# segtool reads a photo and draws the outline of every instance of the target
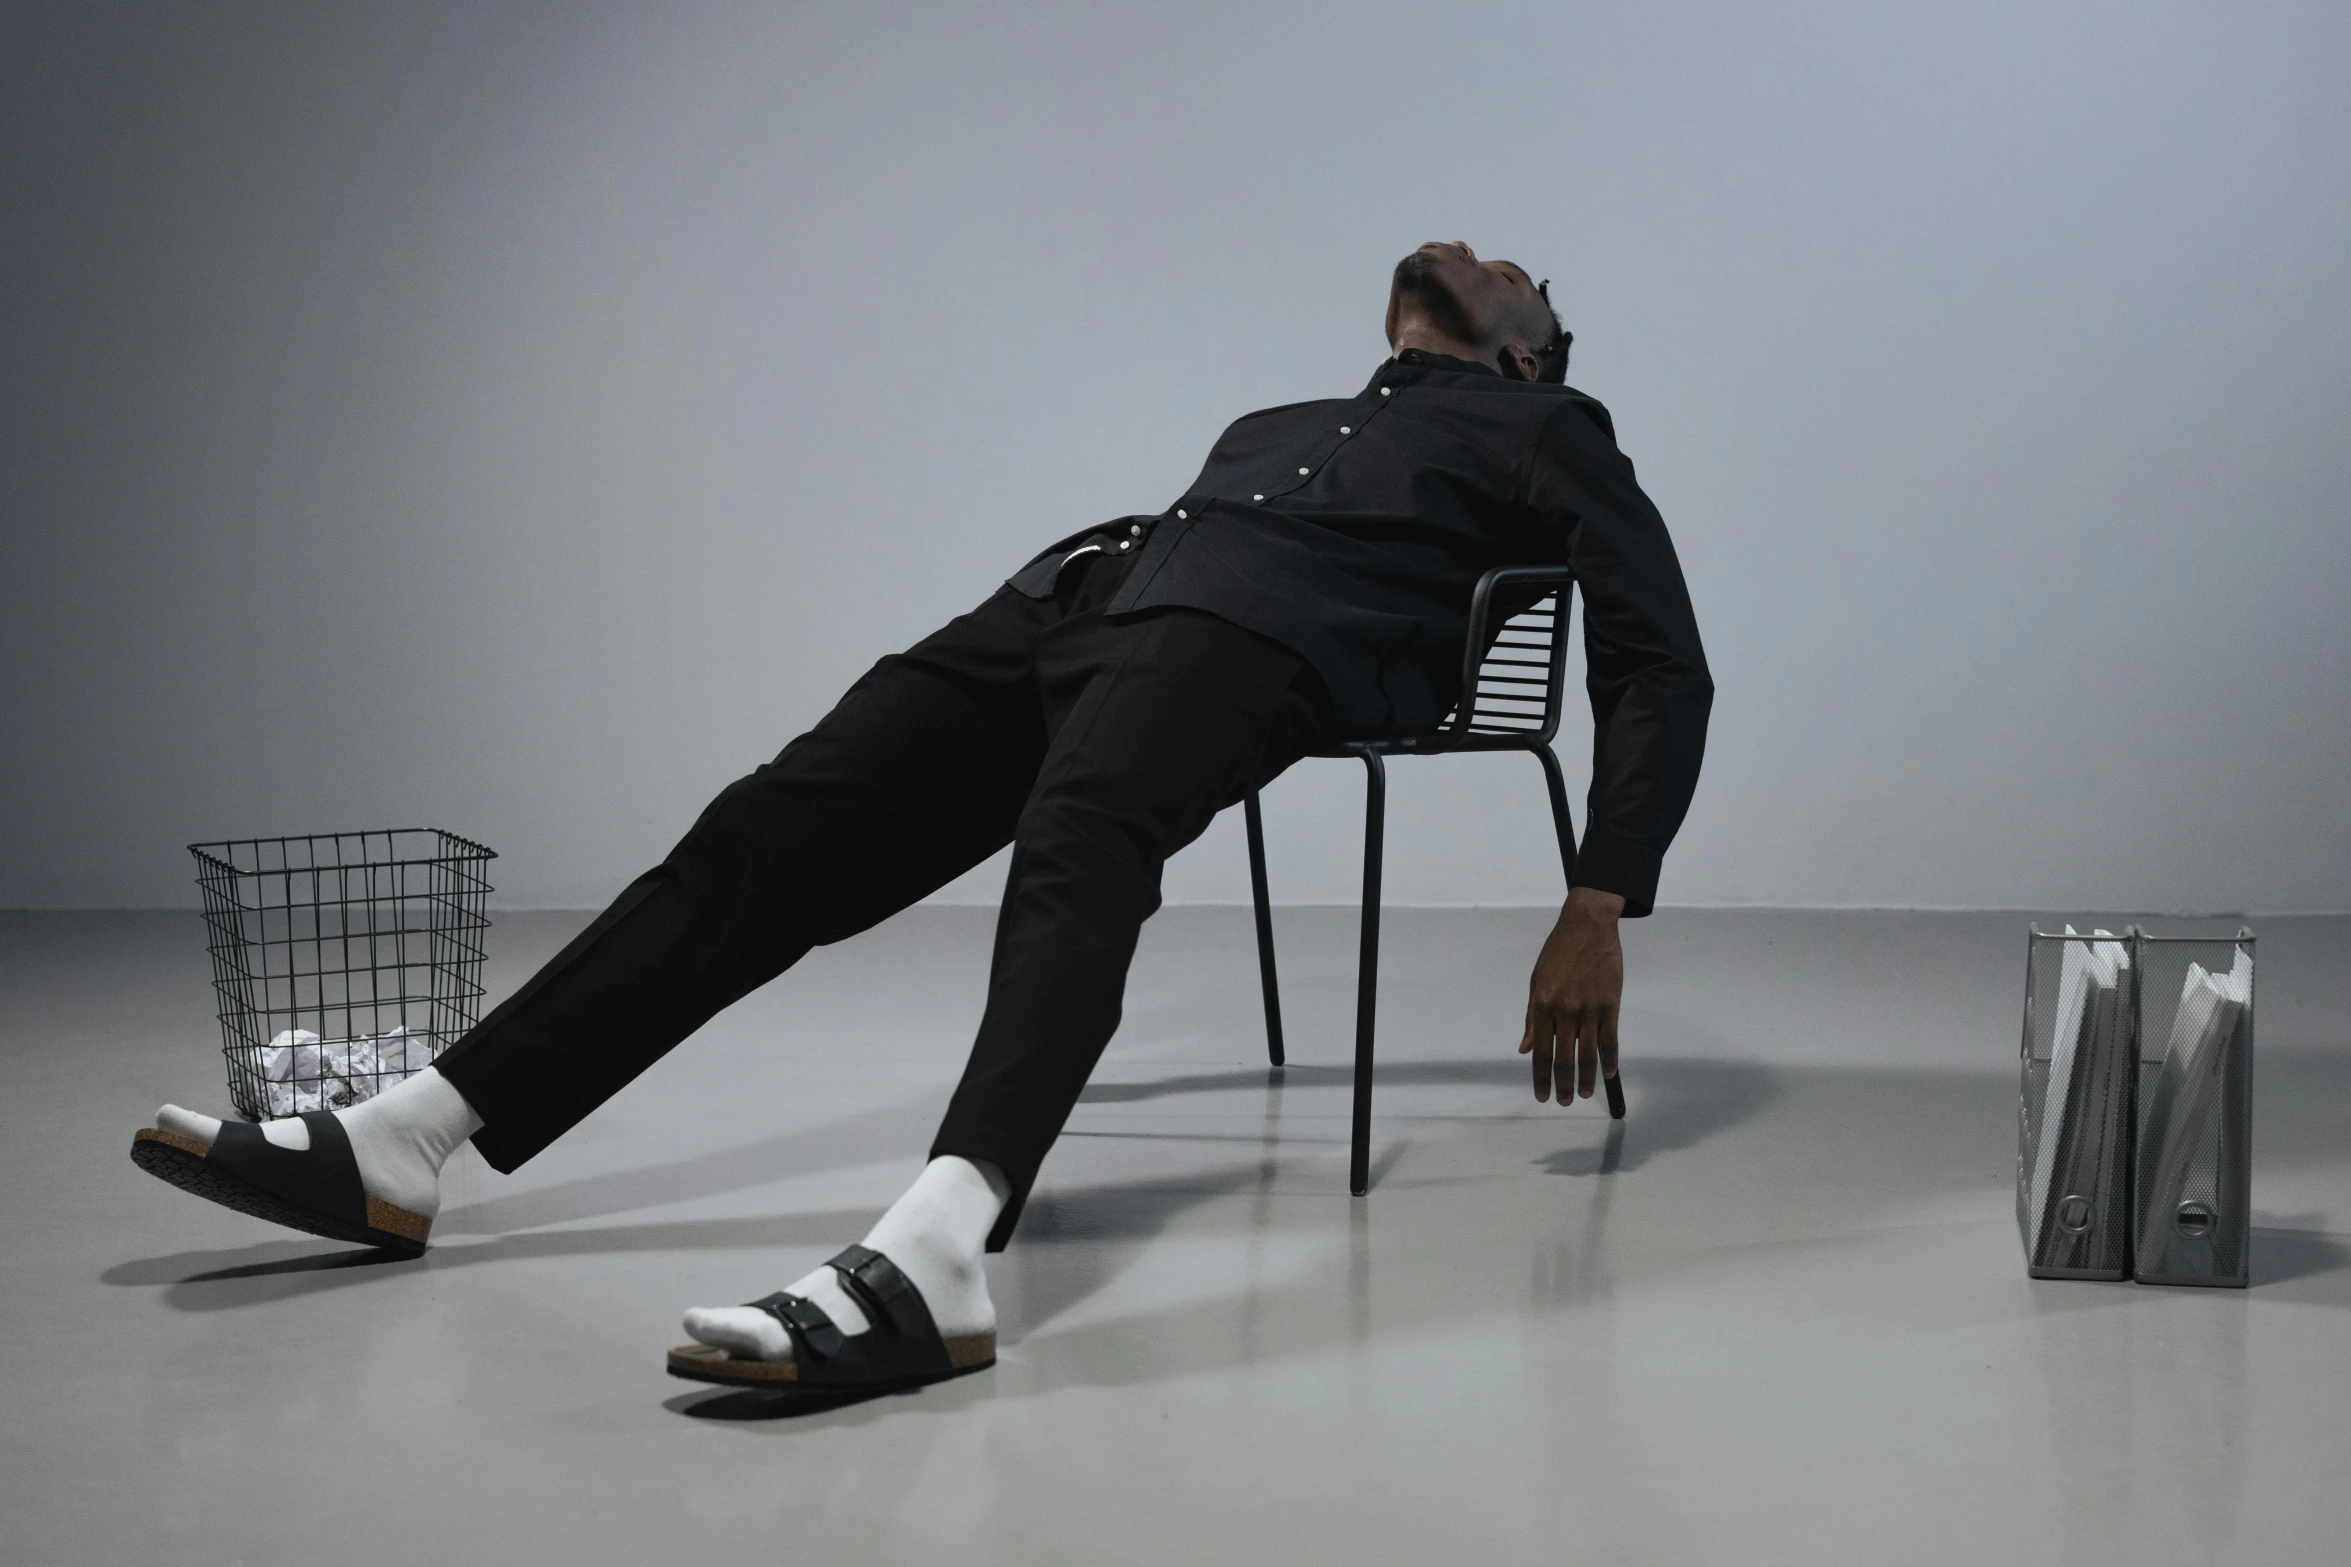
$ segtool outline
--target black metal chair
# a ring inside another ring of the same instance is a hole
[[[1474,589],[1464,656],[1461,702],[1433,734],[1351,741],[1309,754],[1322,757],[1361,759],[1368,773],[1353,1092],[1350,1191],[1357,1196],[1367,1191],[1387,756],[1480,751],[1531,751],[1543,767],[1564,875],[1572,882],[1576,844],[1560,765],[1551,745],[1562,719],[1570,573],[1565,567],[1513,567],[1488,571]],[[1285,1061],[1260,802],[1253,790],[1244,805],[1270,1062],[1278,1069]],[[1605,1080],[1611,1117],[1624,1116],[1621,1083]]]

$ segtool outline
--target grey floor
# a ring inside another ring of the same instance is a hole
[[[126,1144],[161,1100],[222,1101],[205,961],[192,916],[0,916],[0,1092],[6,1095],[0,1557],[10,1562],[1429,1562],[2302,1562],[2345,1559],[2351,1413],[2351,920],[2263,921],[2253,1289],[2237,1293],[2026,1281],[2012,1221],[2013,1060],[2024,916],[1669,912],[1628,931],[1627,1123],[1533,1104],[1513,1051],[1526,962],[1546,922],[1529,911],[1397,911],[1390,920],[1373,1194],[1352,1201],[1343,1182],[1352,915],[1312,909],[1281,913],[1295,1064],[1278,1084],[1265,1071],[1246,911],[1170,910],[1147,931],[1125,1026],[1051,1163],[1020,1238],[991,1266],[1005,1344],[998,1368],[943,1388],[792,1419],[662,1374],[681,1307],[764,1294],[858,1234],[914,1170],[976,1017],[990,928],[981,911],[923,910],[805,965],[721,1019],[549,1154],[510,1178],[461,1153],[431,1254],[388,1265],[203,1204],[134,1170]],[[509,915],[493,931],[492,995],[509,991],[578,919]]]

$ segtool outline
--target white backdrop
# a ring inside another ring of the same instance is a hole
[[[1354,390],[1377,364],[1388,266],[1422,239],[1461,237],[1549,277],[1579,340],[1571,379],[1604,400],[1679,540],[1720,687],[1705,781],[1661,891],[1665,902],[2289,910],[2351,906],[2345,590],[2351,587],[2351,14],[2338,4],[1296,5],[11,7],[0,29],[5,168],[0,357],[0,907],[186,904],[189,839],[392,823],[444,824],[492,842],[507,905],[588,906],[661,854],[710,794],[812,721],[863,666],[962,609],[1045,539],[1177,494],[1223,423],[1251,407]],[[1542,902],[1558,893],[1534,764],[1508,757],[1397,766],[1389,886],[1400,902]],[[1311,762],[1268,794],[1280,896],[1343,899],[1353,890],[1358,770]],[[1171,899],[1246,897],[1231,821],[1169,867]],[[992,897],[986,871],[946,895]]]

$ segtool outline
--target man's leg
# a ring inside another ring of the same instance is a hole
[[[1045,619],[1033,602],[1007,593],[866,674],[814,729],[718,796],[663,863],[632,884],[595,923],[444,1057],[439,1067],[487,1122],[474,1141],[493,1167],[510,1171],[551,1142],[722,1009],[779,974],[811,949],[866,930],[986,858],[1005,842],[1038,763],[1044,738],[1025,693],[1028,649]]]
[[[337,1117],[349,1135],[367,1194],[429,1220],[437,1206],[438,1166],[469,1132],[492,1166],[509,1171],[545,1147],[718,1011],[789,966],[811,946],[841,939],[886,917],[992,853],[1009,838],[1046,740],[1029,675],[1031,648],[1054,609],[1006,592],[863,677],[824,720],[770,763],[724,790],[662,864],[639,879],[585,931],[426,1072]],[[167,1105],[157,1124],[208,1145],[219,1122]],[[307,1129],[295,1121],[266,1123],[263,1135],[284,1148],[307,1148]]]
[[[1203,613],[1173,610],[1131,622],[1073,619],[1041,638],[1037,663],[1053,739],[1021,819],[997,935],[987,1004],[970,1060],[932,1150],[994,1164],[1006,1173],[1012,1195],[989,1240],[1001,1250],[1040,1166],[1120,1019],[1124,985],[1141,924],[1159,907],[1161,867],[1221,810],[1282,771],[1325,734],[1329,701],[1318,675],[1296,654]]]
[[[1319,679],[1297,655],[1198,611],[1172,611],[1122,623],[1078,613],[1045,633],[1036,644],[1037,688],[1052,741],[1019,820],[983,1022],[924,1175],[863,1241],[913,1276],[946,1336],[992,1334],[995,1324],[979,1253],[1001,1247],[1038,1168],[1118,1022],[1125,976],[1142,922],[1157,908],[1163,860],[1200,834],[1217,812],[1294,761],[1324,730],[1329,708]],[[782,1324],[758,1307],[693,1308],[685,1324],[693,1338],[743,1359],[788,1360],[794,1351]],[[812,1301],[852,1338],[868,1329],[866,1315],[823,1267],[786,1287]]]

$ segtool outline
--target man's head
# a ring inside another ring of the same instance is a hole
[[[1393,352],[1416,348],[1493,365],[1508,379],[1563,382],[1571,339],[1547,299],[1547,284],[1538,284],[1521,268],[1507,261],[1481,261],[1464,241],[1424,244],[1397,264],[1386,316],[1386,334]]]

